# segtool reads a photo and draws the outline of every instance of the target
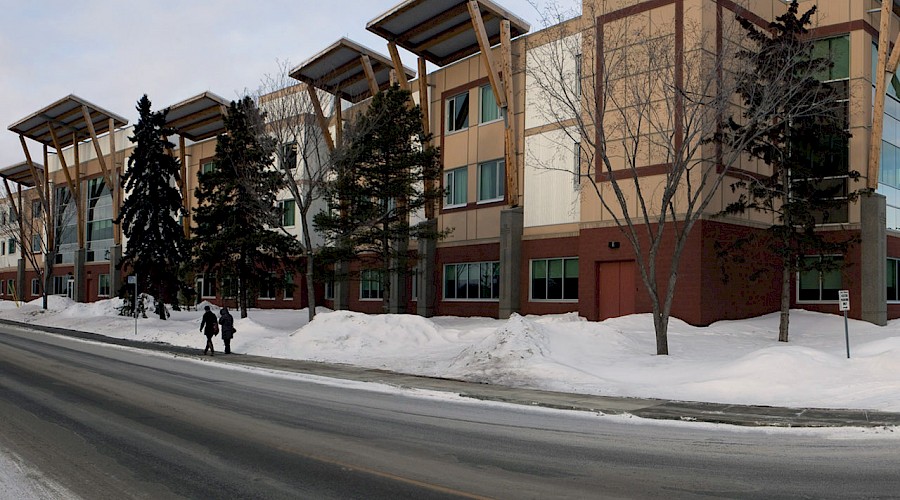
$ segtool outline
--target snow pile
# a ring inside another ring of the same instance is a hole
[[[284,358],[340,363],[412,374],[578,393],[761,405],[874,409],[900,412],[900,320],[892,321],[885,327],[850,320],[851,359],[847,359],[842,316],[792,310],[790,343],[777,343],[778,313],[740,321],[725,321],[706,327],[694,327],[672,318],[669,331],[669,356],[657,356],[652,318],[648,313],[590,323],[574,314],[538,316],[513,316],[509,319],[444,317],[424,318],[413,315],[370,315],[322,308],[312,323],[307,324],[308,310],[251,310],[248,319],[233,311],[237,332],[232,343],[233,352]],[[40,300],[16,307],[12,302],[0,301],[0,318],[98,333],[109,336],[195,347],[199,355],[206,343],[198,328],[203,310],[175,311],[165,322],[150,314],[138,320],[117,315],[118,299],[79,305],[65,298],[51,297],[47,311],[42,310]]]

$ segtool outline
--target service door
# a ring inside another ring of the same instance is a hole
[[[631,314],[635,313],[635,261],[619,261],[617,262],[601,262],[598,267],[598,295],[600,320]]]

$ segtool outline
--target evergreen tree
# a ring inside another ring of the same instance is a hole
[[[182,197],[177,185],[180,180],[180,164],[167,151],[175,146],[166,139],[174,132],[165,125],[167,111],[152,112],[149,98],[145,95],[136,103],[140,118],[134,129],[134,136],[129,138],[136,146],[129,160],[129,169],[123,174],[122,181],[128,195],[124,202],[118,222],[122,223],[124,233],[128,240],[127,249],[121,261],[136,273],[141,291],[153,295],[156,300],[156,309],[161,319],[168,317],[165,303],[177,304],[177,292],[181,287],[178,270],[187,258],[187,250],[183,232],[177,217],[183,214]]]
[[[252,98],[246,97],[231,103],[225,121],[225,133],[218,137],[214,170],[200,175],[199,185],[195,192],[198,202],[194,215],[196,227],[192,241],[195,264],[198,269],[217,279],[224,296],[235,297],[243,319],[247,315],[247,309],[258,292],[265,287],[284,287],[284,280],[275,276],[298,251],[296,240],[279,230],[282,220],[276,197],[277,193],[283,186],[283,176],[272,166],[275,141],[265,135],[263,118]]]
[[[846,102],[848,89],[839,82],[836,86],[822,83],[834,63],[827,53],[820,57],[813,42],[809,41],[807,28],[816,6],[798,17],[798,2],[794,0],[785,13],[770,24],[769,31],[761,31],[747,19],[738,19],[756,48],[739,53],[746,69],[738,74],[740,95],[745,106],[744,118],[757,113],[766,95],[793,95],[782,107],[770,108],[765,119],[752,122],[756,126],[768,130],[743,149],[751,156],[771,167],[771,175],[742,180],[732,185],[733,192],[739,193],[738,200],[728,205],[723,214],[741,214],[751,211],[773,214],[776,222],[767,229],[765,236],[771,249],[781,259],[781,317],[778,340],[788,342],[791,278],[796,272],[814,272],[823,273],[840,269],[843,261],[828,256],[844,255],[856,238],[838,238],[834,233],[816,230],[819,224],[846,221],[847,206],[858,198],[858,192],[850,188],[850,182],[859,179],[859,172],[849,170]],[[726,141],[738,135],[748,136],[745,125],[731,120],[720,138]],[[729,250],[743,246],[760,236],[753,236],[748,239],[739,239]],[[795,61],[787,72],[779,61]]]
[[[410,238],[437,238],[443,235],[410,224],[410,214],[439,199],[442,195],[440,188],[426,189],[424,179],[436,178],[440,173],[439,150],[431,144],[431,137],[424,135],[420,108],[410,103],[410,92],[396,85],[374,96],[368,109],[353,122],[345,136],[346,146],[334,156],[335,176],[327,187],[331,211],[315,214],[314,225],[335,243],[331,255],[327,254],[322,258],[347,259],[358,258],[366,268],[378,267],[383,289],[384,310],[388,310],[391,273],[398,273],[402,279],[407,273],[407,245]]]

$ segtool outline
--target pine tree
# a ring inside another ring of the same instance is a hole
[[[332,211],[318,213],[314,218],[314,225],[336,244],[332,252],[341,259],[359,258],[364,267],[379,266],[383,289],[383,303],[386,312],[391,291],[389,277],[393,272],[405,277],[407,270],[407,244],[410,238],[440,238],[443,234],[410,225],[410,214],[439,199],[443,193],[437,188],[426,190],[424,180],[438,177],[440,171],[439,150],[431,144],[431,138],[425,135],[422,127],[420,107],[410,105],[410,92],[395,85],[386,91],[376,94],[367,110],[354,121],[346,135],[347,146],[335,157],[335,177],[327,188]]]
[[[762,101],[768,95],[792,95],[782,107],[770,108],[765,119],[753,121],[756,127],[765,127],[767,131],[745,147],[746,153],[771,167],[771,175],[743,180],[732,185],[732,190],[739,194],[738,200],[728,205],[723,214],[741,214],[752,211],[773,214],[777,222],[767,229],[765,236],[771,249],[781,260],[781,317],[778,341],[788,342],[791,278],[797,272],[825,272],[840,269],[842,260],[828,257],[808,258],[804,256],[844,255],[855,237],[842,238],[816,229],[819,224],[845,220],[848,204],[857,199],[858,191],[851,189],[850,182],[859,178],[860,174],[849,169],[846,94],[821,81],[834,64],[829,57],[817,57],[807,29],[816,7],[799,16],[797,0],[790,4],[787,12],[770,24],[769,32],[762,31],[745,18],[739,21],[756,48],[739,53],[747,69],[739,74],[739,93],[745,106],[745,119],[765,107]],[[731,120],[720,138],[726,141],[738,135],[748,136],[746,126]],[[759,235],[735,241],[735,247],[744,247]],[[787,72],[779,61],[795,61]]]
[[[166,152],[175,146],[166,139],[174,132],[166,126],[166,111],[151,112],[151,102],[145,94],[137,103],[139,120],[130,139],[136,146],[129,160],[129,169],[123,174],[122,181],[128,195],[124,202],[118,222],[122,223],[128,243],[122,262],[131,268],[137,277],[141,290],[155,297],[157,311],[161,320],[167,317],[166,303],[176,303],[178,291],[181,287],[178,270],[187,257],[186,243],[177,216],[183,214],[181,193],[176,186],[180,179],[180,166],[178,160]]]
[[[284,287],[284,280],[275,276],[298,251],[295,239],[276,229],[281,227],[281,212],[276,203],[277,192],[283,187],[283,177],[272,165],[275,142],[264,134],[263,118],[252,98],[245,97],[231,103],[225,121],[225,133],[218,137],[214,170],[200,175],[199,185],[195,192],[198,202],[194,215],[196,227],[192,240],[195,265],[199,270],[216,277],[224,296],[236,297],[242,318],[247,317],[247,310],[255,293],[268,286]]]

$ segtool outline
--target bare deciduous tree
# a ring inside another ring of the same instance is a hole
[[[278,167],[283,174],[286,185],[293,198],[301,227],[300,242],[305,260],[305,277],[310,322],[314,318],[316,305],[315,292],[315,257],[323,242],[313,234],[311,221],[314,213],[323,208],[323,185],[332,170],[332,159],[321,130],[316,121],[314,105],[310,98],[305,84],[300,84],[289,76],[291,66],[286,62],[279,62],[279,70],[275,73],[264,76],[258,91],[259,107],[265,112],[267,132],[277,141],[276,154]]]
[[[556,125],[570,143],[580,143],[581,187],[593,192],[605,218],[613,220],[633,248],[639,275],[651,304],[659,356],[668,354],[667,331],[678,275],[680,261],[694,225],[711,211],[709,206],[721,193],[726,175],[738,175],[746,146],[769,131],[771,110],[788,108],[794,116],[821,112],[827,105],[793,89],[773,88],[760,94],[759,102],[750,110],[737,99],[736,65],[747,63],[734,57],[746,42],[733,15],[726,10],[721,22],[722,40],[700,23],[701,14],[685,10],[682,29],[676,30],[676,21],[650,23],[647,16],[628,16],[600,25],[598,16],[606,12],[606,1],[597,0],[595,12],[587,1],[582,15],[571,18],[555,6],[544,17],[548,28],[528,51],[526,70],[527,103],[548,125]],[[723,141],[715,141],[730,116],[750,126]],[[796,61],[782,60],[781,73],[794,72]]]

